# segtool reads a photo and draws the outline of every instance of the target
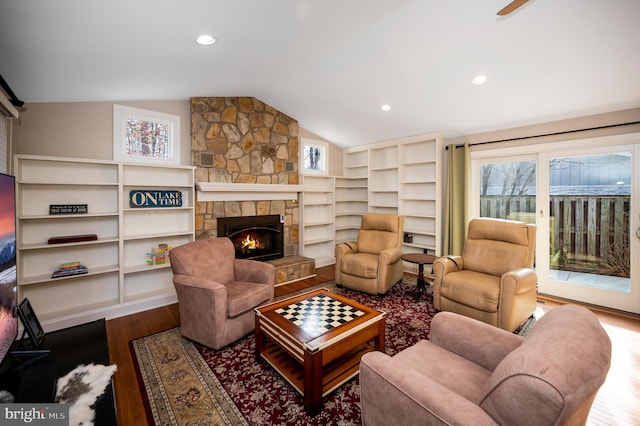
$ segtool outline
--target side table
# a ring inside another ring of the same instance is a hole
[[[408,253],[401,256],[402,260],[411,263],[417,264],[418,266],[417,291],[416,300],[419,300],[422,294],[425,293],[426,295],[426,288],[424,276],[424,264],[432,264],[437,258],[437,256],[428,254],[418,253]]]

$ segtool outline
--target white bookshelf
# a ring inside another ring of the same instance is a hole
[[[403,253],[421,253],[426,252],[440,255],[440,238],[439,231],[441,227],[439,215],[441,202],[440,187],[442,176],[441,167],[438,157],[442,149],[442,139],[439,133],[430,133],[351,148],[344,151],[344,177],[336,178],[336,242],[356,239],[361,217],[365,211],[404,215],[404,232],[411,235],[412,241],[403,243]],[[366,205],[360,204],[362,187],[366,187]],[[416,265],[405,263],[405,269],[413,271]],[[341,192],[344,187],[353,188]]]
[[[403,243],[403,253],[422,253],[426,251],[433,254],[439,253],[438,234],[436,230],[440,229],[440,224],[438,212],[440,195],[438,180],[440,173],[439,162],[436,160],[440,138],[436,135],[405,143],[399,145],[399,188],[398,197],[399,213],[405,217],[404,228],[405,235],[410,234],[412,241]]]
[[[398,145],[392,145],[373,148],[369,150],[369,177],[368,181],[369,189],[369,211],[373,212],[393,214],[398,214]]]
[[[303,175],[302,214],[302,252],[304,256],[315,259],[316,267],[326,266],[335,263],[335,211],[334,178],[330,176]]]
[[[194,168],[189,166],[158,166],[125,164],[108,161],[21,155],[14,158],[16,178],[18,288],[19,298],[28,297],[45,329],[50,331],[101,318],[110,318],[172,303],[176,300],[169,264],[151,266],[146,264],[146,252],[161,243],[176,246],[194,240]],[[178,190],[182,192],[183,207],[133,209],[129,207],[129,192],[133,189]],[[76,260],[87,266],[89,273],[54,279],[50,276],[61,264]],[[50,204],[87,204],[87,213],[56,215],[49,215]],[[50,237],[96,233],[98,240],[58,244],[47,244]]]

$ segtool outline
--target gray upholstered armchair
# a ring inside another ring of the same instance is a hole
[[[516,221],[488,218],[476,218],[469,222],[467,239],[461,256],[453,256],[438,258],[434,263],[434,281],[433,288],[434,306],[436,310],[449,311],[468,316],[509,331],[513,331],[535,311],[537,299],[537,276],[533,269],[536,229],[534,225]]]
[[[404,218],[393,214],[367,213],[363,215],[357,241],[336,245],[335,282],[345,287],[370,294],[384,294],[401,279],[403,274],[401,257],[402,253],[401,249]]]
[[[170,253],[171,266],[173,271],[173,282],[177,293],[180,316],[180,328],[183,336],[212,348],[219,349],[239,339],[254,330],[255,326],[254,308],[273,299],[274,295],[275,269],[273,265],[257,261],[242,259],[235,259],[235,250],[231,241],[224,237],[196,241],[173,248]]]
[[[430,341],[423,340],[391,357],[381,352],[370,352],[362,357],[360,367],[361,406],[363,426],[388,425],[584,425],[597,392],[604,382],[611,363],[611,342],[596,316],[586,308],[575,305],[566,305],[551,310],[542,316],[525,338],[467,317],[448,312],[437,313],[432,321]]]

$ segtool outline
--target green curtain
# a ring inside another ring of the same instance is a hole
[[[445,223],[443,245],[443,255],[461,255],[466,237],[466,229],[468,218],[469,181],[470,159],[470,150],[467,143],[464,147],[458,148],[453,144],[448,146],[448,165],[446,193],[445,218]]]

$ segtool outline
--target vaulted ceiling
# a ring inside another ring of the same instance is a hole
[[[452,137],[640,106],[640,0],[534,0],[505,18],[495,14],[511,0],[119,0],[102,1],[88,0],[0,0],[0,73],[18,96],[27,103],[44,102],[154,100],[188,99],[193,96],[253,96],[295,118],[302,127],[342,147],[352,146],[434,131]],[[205,32],[214,35],[218,42],[207,47],[196,44],[195,37]],[[479,73],[488,76],[485,85],[473,85],[470,80]],[[384,103],[392,107],[387,113],[379,109]]]

